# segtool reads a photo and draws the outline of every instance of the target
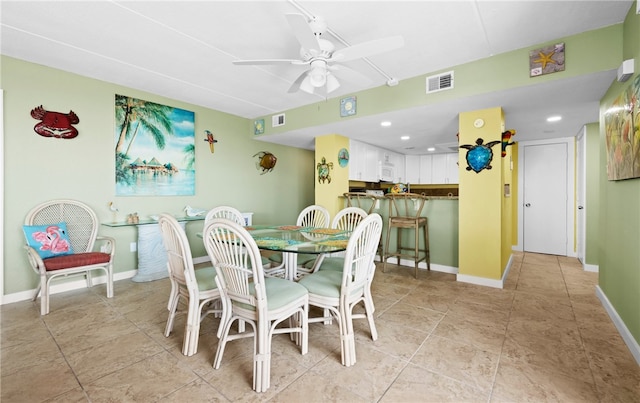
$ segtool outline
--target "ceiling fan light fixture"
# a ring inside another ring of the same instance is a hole
[[[334,91],[340,87],[340,84],[336,77],[330,73],[327,73],[326,79],[327,93],[332,93],[330,92]]]
[[[327,72],[325,68],[321,67],[313,67],[309,73],[310,83],[312,85],[315,87],[322,87],[326,84],[327,78]]]
[[[299,89],[307,93],[312,94],[314,93],[315,89],[315,88],[311,83],[310,74],[307,74],[307,75],[301,83],[299,87]]]

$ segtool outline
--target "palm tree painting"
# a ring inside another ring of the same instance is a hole
[[[194,112],[116,94],[115,99],[115,164],[116,196],[158,196],[195,195],[195,151]]]

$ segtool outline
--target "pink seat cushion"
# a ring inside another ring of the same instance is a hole
[[[110,254],[99,252],[87,252],[85,253],[78,253],[48,258],[43,260],[46,270],[50,271],[68,268],[84,266],[103,263],[108,263],[110,260]]]

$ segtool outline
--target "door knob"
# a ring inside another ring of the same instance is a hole
[[[525,206],[526,207],[530,207],[531,204],[530,203],[526,203]]]
[[[578,206],[579,211],[580,210],[584,209],[584,207],[582,206]]]

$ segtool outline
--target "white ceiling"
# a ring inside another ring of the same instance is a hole
[[[403,48],[368,58],[373,66],[360,59],[346,64],[370,77],[371,85],[362,88],[344,81],[331,97],[350,95],[365,89],[385,85],[389,77],[403,80],[516,49],[525,48],[566,36],[623,22],[633,0],[509,1],[461,0],[457,1],[74,1],[1,1],[0,8],[2,54],[252,119],[321,101],[322,97],[301,92],[291,94],[286,91],[304,68],[299,66],[238,66],[231,63],[236,59],[298,58],[299,46],[284,16],[286,12],[323,16],[331,30],[350,45],[401,34],[406,44]],[[596,74],[411,109],[368,118],[350,119],[325,126],[260,137],[268,141],[312,149],[314,135],[338,133],[406,154],[425,153],[426,147],[436,145],[440,149],[455,141],[458,112],[500,106],[504,108],[507,127],[517,129],[517,141],[575,135],[584,123],[598,121],[599,100],[615,78],[615,70]],[[551,126],[543,120],[551,114],[561,114],[564,120]],[[381,129],[379,123],[385,117],[395,122],[390,128]],[[324,35],[339,48],[346,46],[330,35]],[[404,133],[413,137],[407,142],[398,141]]]

